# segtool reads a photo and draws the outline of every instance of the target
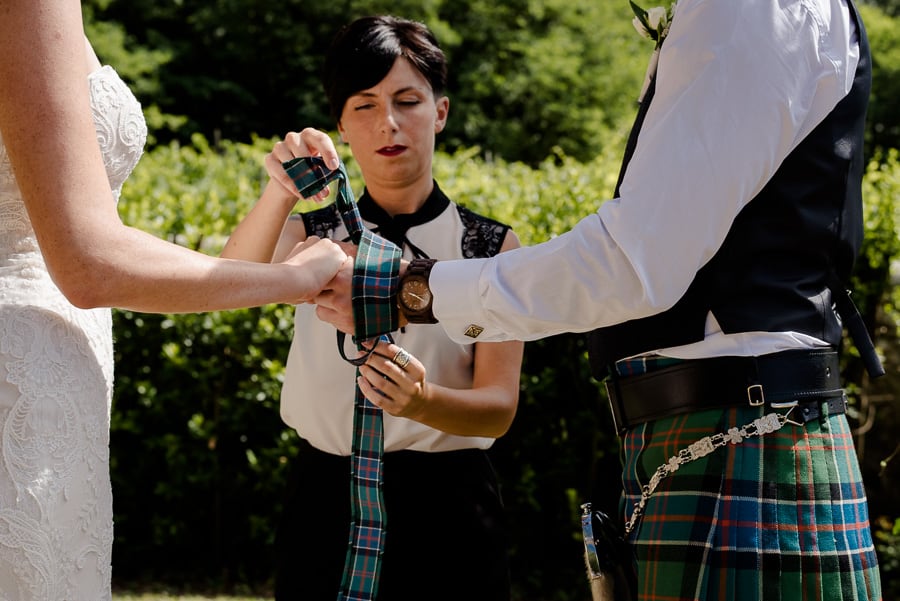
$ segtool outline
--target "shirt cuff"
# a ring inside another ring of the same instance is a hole
[[[433,309],[435,316],[447,334],[454,342],[462,344],[491,341],[493,336],[498,336],[500,332],[490,327],[480,291],[480,281],[487,259],[467,259],[461,260],[438,261],[433,267],[429,277],[429,286],[434,296]]]

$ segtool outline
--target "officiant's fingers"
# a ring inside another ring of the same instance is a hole
[[[308,155],[317,156],[321,156],[326,165],[329,169],[337,169],[340,165],[340,159],[332,139],[327,133],[313,128],[304,128],[299,134],[299,143],[304,149],[308,150]]]
[[[421,362],[414,356],[398,345],[381,340],[376,346],[374,351],[367,360],[366,365],[396,382],[400,388],[405,390],[410,389],[417,381],[424,380],[425,369]],[[408,382],[411,386],[405,386]]]
[[[379,359],[373,360],[374,353],[369,356],[367,363],[359,367],[360,376],[357,381],[361,391],[370,401],[392,415],[414,419],[421,415],[427,403],[426,384],[423,371],[418,371],[419,364],[417,359],[414,367],[412,358],[406,369],[398,367],[395,361]],[[372,365],[381,365],[377,369]]]
[[[381,384],[380,388],[372,384],[363,376],[357,377],[357,384],[362,394],[376,406],[393,415],[395,411],[393,400],[389,394],[383,389],[390,380],[384,379],[385,384]]]
[[[270,179],[275,181],[290,194],[296,198],[302,197],[294,183],[283,167],[284,163],[298,157],[310,156],[315,154],[303,141],[300,132],[290,132],[280,141],[275,143],[271,152],[265,156],[265,167]],[[325,187],[318,193],[309,197],[308,200],[313,200],[317,202],[322,202],[330,195],[329,187]]]
[[[280,160],[273,151],[269,153],[265,156],[264,164],[267,172],[271,180],[277,182],[287,193],[296,198],[300,198],[301,196],[293,181],[284,169],[282,165],[283,161]]]
[[[361,375],[357,379],[357,384],[360,390],[368,400],[388,413],[397,417],[405,417],[408,407],[409,395],[403,393],[395,382],[371,368],[367,368],[364,372],[361,368]]]

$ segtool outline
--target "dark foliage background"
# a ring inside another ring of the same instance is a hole
[[[582,161],[599,154],[610,135],[633,117],[635,97],[647,62],[647,41],[636,35],[630,22],[632,14],[626,0],[426,0],[340,0],[325,2],[294,0],[264,3],[253,0],[180,0],[172,2],[149,0],[84,0],[85,10],[91,20],[102,22],[103,39],[92,36],[101,56],[135,82],[137,92],[157,117],[152,122],[158,141],[187,140],[195,132],[213,140],[249,141],[252,134],[270,138],[304,126],[334,129],[318,84],[323,54],[334,32],[352,18],[375,13],[391,13],[424,21],[434,30],[451,65],[449,87],[452,117],[440,143],[451,152],[463,147],[479,147],[489,154],[536,165],[557,149]],[[900,136],[896,108],[900,85],[896,22],[872,8],[867,23],[875,37],[876,83],[871,106],[869,133],[871,146],[897,147]],[[896,0],[880,0],[886,8],[896,7]]]

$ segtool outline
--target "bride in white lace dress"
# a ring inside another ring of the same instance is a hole
[[[138,101],[111,67],[101,66],[84,38],[79,0],[8,0],[0,5],[0,235],[0,601],[101,601],[110,599],[111,555],[113,536],[112,494],[108,469],[109,424],[113,366],[110,306],[157,312],[195,312],[311,300],[332,277],[347,258],[339,246],[324,240],[304,245],[286,262],[273,265],[218,259],[183,249],[121,223],[115,205],[122,185],[141,155],[147,131]],[[281,187],[268,185],[264,198]]]
[[[111,486],[108,471],[108,434],[113,367],[110,309],[79,310],[70,304],[54,284],[46,268],[0,136],[0,310],[0,540],[0,596],[4,599],[98,599],[109,597],[111,543],[113,535]],[[92,112],[111,189],[116,197],[142,152],[147,132],[140,105],[112,68],[102,67],[88,76]]]

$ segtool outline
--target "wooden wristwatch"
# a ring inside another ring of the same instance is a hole
[[[432,259],[412,259],[400,281],[398,293],[398,305],[401,312],[409,323],[418,324],[429,324],[438,323],[433,313],[433,296],[428,282],[431,269],[436,260]]]

